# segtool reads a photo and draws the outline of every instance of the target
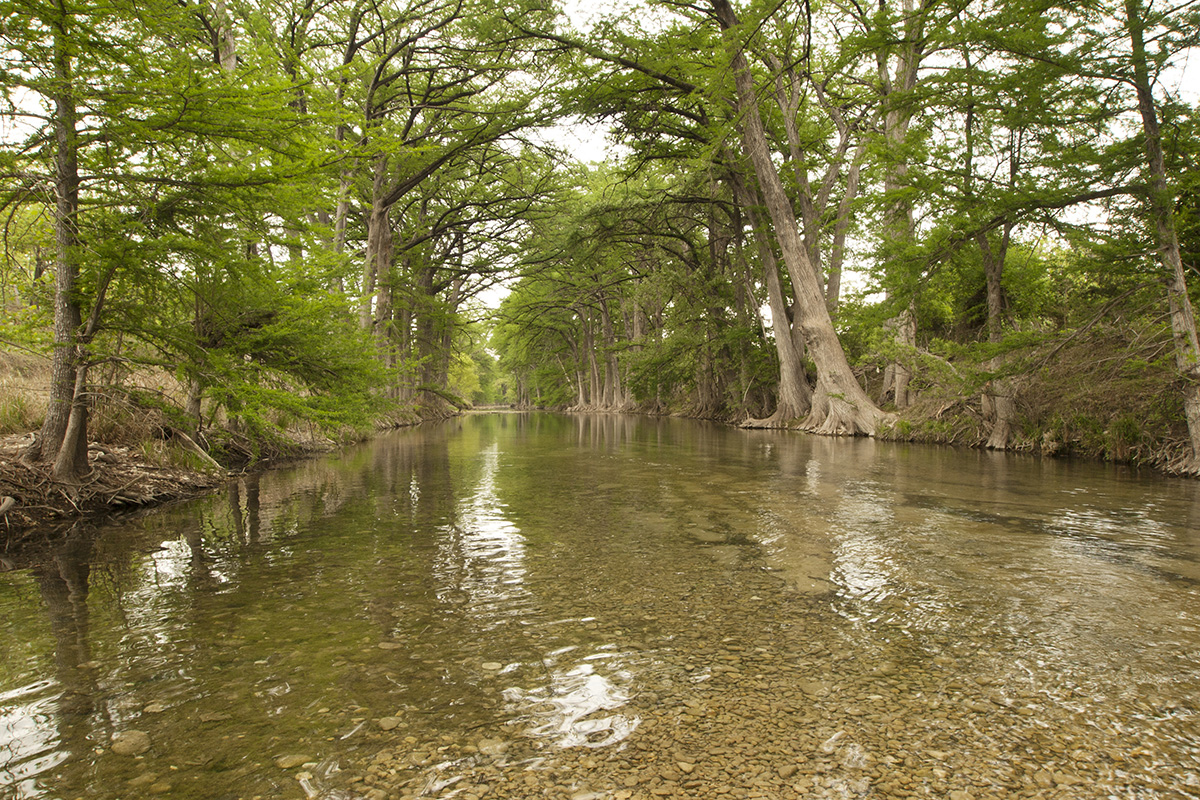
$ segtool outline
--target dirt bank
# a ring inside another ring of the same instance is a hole
[[[220,471],[189,468],[152,463],[145,448],[117,445],[92,445],[89,449],[90,473],[76,486],[68,486],[51,480],[48,465],[32,464],[21,459],[21,451],[32,442],[32,434],[0,437],[0,523],[0,550],[8,551],[30,540],[53,539],[80,519],[101,517],[197,496],[225,482],[226,474]]]

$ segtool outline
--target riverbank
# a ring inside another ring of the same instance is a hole
[[[81,520],[134,511],[198,497],[225,484],[233,472],[202,460],[190,447],[162,440],[148,440],[125,444],[92,444],[89,448],[89,475],[75,487],[52,480],[48,466],[23,461],[20,454],[32,441],[33,434],[0,436],[0,550],[6,551],[32,541],[53,540]],[[1154,451],[1128,442],[1116,453],[1110,448],[1115,434],[1077,414],[1072,427],[1061,421],[1053,429],[1028,428],[1015,437],[1008,450],[1049,458],[1071,456],[1143,466],[1174,475],[1186,474],[1172,467],[1182,453],[1186,442],[1160,442]],[[988,430],[980,413],[967,402],[943,403],[929,401],[908,409],[898,421],[878,436],[879,440],[985,448]],[[257,468],[328,453],[335,445],[328,441],[305,441],[291,439],[286,459],[256,464]],[[522,413],[526,410],[502,406],[473,409],[468,413]]]
[[[223,484],[228,473],[215,469],[171,464],[154,458],[155,448],[146,446],[93,444],[89,449],[89,474],[77,485],[67,485],[54,481],[49,474],[49,466],[22,460],[21,453],[32,441],[32,434],[0,437],[0,496],[5,507],[0,517],[0,540],[5,551],[32,540],[54,539],[82,519],[105,516],[196,497]]]

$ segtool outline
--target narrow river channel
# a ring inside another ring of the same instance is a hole
[[[577,800],[675,798],[1200,798],[1200,484],[1094,465],[943,448],[821,438],[636,417],[498,414],[467,417],[392,434],[334,457],[237,481],[219,496],[76,533],[31,563],[9,564],[0,581],[0,799],[307,798],[559,798]]]

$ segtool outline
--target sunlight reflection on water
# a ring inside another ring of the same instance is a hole
[[[452,797],[472,769],[528,777],[575,758],[616,764],[600,747],[673,761],[659,745],[665,735],[702,738],[717,730],[737,743],[770,727],[822,743],[843,729],[883,731],[873,739],[842,741],[838,763],[848,770],[896,745],[894,771],[941,739],[935,750],[975,750],[969,767],[1008,780],[995,764],[1039,765],[1070,737],[1099,753],[1099,766],[1070,767],[1090,780],[1171,798],[1162,777],[1193,781],[1197,767],[1195,663],[1200,643],[1200,498],[1193,485],[1114,477],[1102,469],[861,441],[826,441],[775,432],[750,433],[677,421],[534,415],[461,421],[395,434],[342,457],[235,483],[228,495],[104,528],[85,548],[0,579],[0,609],[12,633],[0,653],[0,799],[87,797],[108,800],[138,796],[149,779],[173,783],[172,797],[338,797],[356,760],[381,748],[405,792]],[[133,726],[152,735],[153,748],[137,760],[107,750],[113,733]],[[273,759],[288,752],[311,756],[305,768],[283,771]],[[755,696],[734,715],[716,710],[738,692]],[[684,711],[698,694],[719,704],[699,715]],[[855,714],[845,714],[841,691],[856,693]]]
[[[512,687],[504,691],[504,696],[516,711],[530,719],[526,729],[529,735],[546,738],[559,747],[605,747],[626,739],[640,724],[639,717],[616,713],[599,715],[599,712],[614,711],[627,704],[634,679],[633,672],[619,667],[620,653],[608,652],[594,654],[572,664],[556,666],[557,655],[550,655],[542,660],[548,674],[547,683],[530,689]],[[609,668],[607,675],[599,672],[597,662],[611,660],[618,663],[603,665]]]

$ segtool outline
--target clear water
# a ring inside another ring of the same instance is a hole
[[[1087,464],[628,417],[509,414],[473,416],[393,434],[334,457],[238,481],[218,496],[76,533],[41,556],[0,573],[0,798],[359,798],[375,787],[394,797],[525,796],[503,782],[518,774],[544,775],[568,797],[637,797],[660,785],[697,797],[709,790],[652,764],[681,761],[683,749],[774,753],[800,769],[725,770],[732,796],[923,796],[1200,797],[1200,485]],[[132,729],[149,735],[149,749],[134,756],[112,752],[113,737]],[[644,783],[632,786],[598,772],[585,787],[579,773],[619,767]],[[749,776],[769,773],[773,782],[756,795]]]

